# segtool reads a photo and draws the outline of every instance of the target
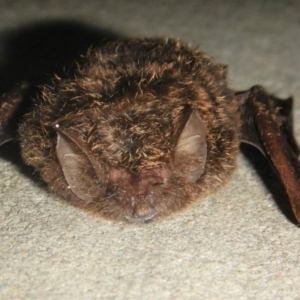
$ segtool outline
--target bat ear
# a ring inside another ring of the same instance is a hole
[[[180,168],[180,173],[184,175],[186,182],[191,183],[196,182],[200,177],[204,171],[207,155],[206,133],[206,129],[203,121],[200,116],[199,112],[196,110],[190,110],[184,118],[183,124],[183,128],[179,134],[174,155],[174,166],[175,170]]]
[[[57,136],[57,142],[56,151],[58,159],[61,165],[64,176],[71,190],[75,194],[81,199],[85,201],[92,201],[99,193],[99,189],[97,185],[97,177],[90,158],[83,141],[78,138],[78,133],[76,136],[73,131],[69,129],[61,129],[56,126]]]

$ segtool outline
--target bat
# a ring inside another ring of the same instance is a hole
[[[0,104],[0,144],[16,138],[20,144],[22,157],[26,164],[33,166],[48,185],[49,189],[73,205],[105,218],[134,223],[146,223],[183,209],[226,184],[234,171],[240,144],[247,143],[257,148],[273,166],[284,186],[296,219],[300,223],[300,179],[299,150],[293,134],[292,105],[293,99],[279,99],[271,95],[262,87],[257,85],[246,91],[238,92],[228,87],[226,79],[227,67],[216,62],[206,54],[174,39],[138,38],[113,41],[100,48],[91,48],[67,78],[54,77],[51,84],[41,86],[30,108],[22,117],[15,132],[10,129],[18,108],[24,100],[28,85],[24,82],[2,96]]]

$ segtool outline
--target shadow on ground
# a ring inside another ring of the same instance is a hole
[[[242,152],[247,158],[253,166],[261,178],[263,182],[272,195],[277,205],[282,212],[289,221],[296,225],[297,223],[295,218],[290,204],[289,199],[286,193],[283,185],[279,179],[276,172],[268,162],[258,150],[248,145],[242,144],[241,149]]]
[[[86,53],[87,49],[91,46],[100,46],[111,40],[115,39],[119,36],[108,30],[103,30],[80,23],[71,21],[53,21],[49,20],[48,22],[38,23],[32,23],[15,30],[4,33],[1,38],[3,58],[4,64],[0,66],[1,91],[4,92],[8,90],[17,82],[21,80],[26,80],[35,85],[45,83],[54,73],[63,77],[70,67],[81,55]]]

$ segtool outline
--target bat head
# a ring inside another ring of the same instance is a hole
[[[168,39],[127,39],[110,43],[104,47],[89,50],[82,62],[77,64],[76,70],[67,78],[55,78],[52,85],[44,85],[34,102],[34,107],[24,118],[18,130],[22,149],[22,156],[27,164],[34,166],[51,190],[72,204],[92,213],[112,219],[136,222],[146,222],[182,209],[227,182],[234,169],[239,145],[239,135],[240,121],[237,102],[233,91],[226,86],[226,67],[213,61],[204,53],[195,50],[176,40]]]

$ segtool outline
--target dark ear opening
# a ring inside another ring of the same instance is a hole
[[[57,156],[61,165],[64,176],[71,190],[75,194],[81,199],[85,201],[92,201],[98,195],[100,191],[97,185],[97,177],[88,153],[86,149],[84,144],[77,138],[76,138],[71,130],[60,129],[56,128],[57,132],[57,143],[56,150]]]
[[[205,166],[207,155],[206,133],[206,129],[204,123],[199,114],[198,110],[192,110],[188,112],[188,115],[183,122],[183,128],[179,134],[175,150],[174,159],[174,166],[175,170],[178,169],[188,183],[192,183],[197,181],[203,173]]]

